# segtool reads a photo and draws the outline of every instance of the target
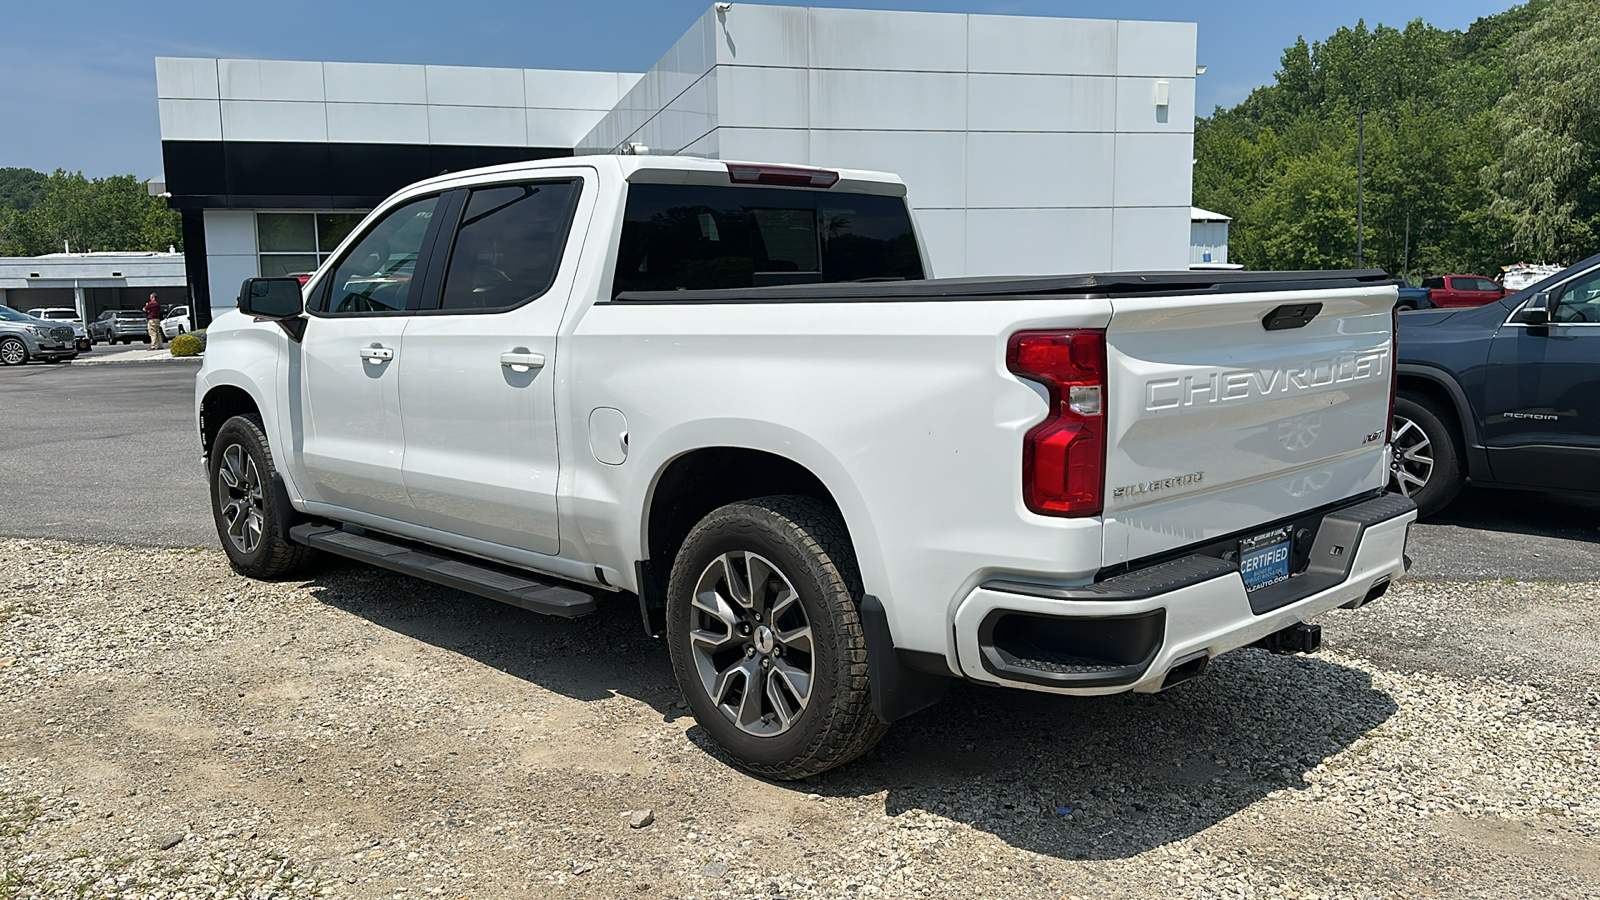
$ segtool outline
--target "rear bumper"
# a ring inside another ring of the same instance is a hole
[[[1214,656],[1256,642],[1335,607],[1359,605],[1380,593],[1406,572],[1405,546],[1409,524],[1417,519],[1414,503],[1391,494],[1325,512],[1306,569],[1284,583],[1248,595],[1235,563],[1209,555],[1186,556],[1091,585],[1065,588],[994,580],[974,589],[959,605],[954,620],[959,668],[965,677],[979,682],[1066,694],[1097,694],[1159,691],[1168,681],[1168,672],[1193,672]]]

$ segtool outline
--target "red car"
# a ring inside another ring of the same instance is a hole
[[[1506,295],[1505,289],[1493,280],[1481,276],[1469,275],[1449,275],[1422,279],[1421,287],[1429,290],[1428,299],[1437,307],[1454,308],[1475,307],[1499,300]]]

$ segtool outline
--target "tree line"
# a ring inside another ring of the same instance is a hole
[[[1309,46],[1303,37],[1285,51],[1274,83],[1255,90],[1244,102],[1196,120],[1194,203],[1231,216],[1229,259],[1253,269],[1314,269],[1348,267],[1356,264],[1358,130],[1364,146],[1362,263],[1413,276],[1466,272],[1494,275],[1502,265],[1518,262],[1570,263],[1600,251],[1600,0],[1532,0],[1500,14],[1479,19],[1464,32],[1438,29],[1416,19],[1402,29],[1359,22]]]
[[[160,198],[149,196],[146,185],[131,174],[89,179],[80,172],[70,173],[59,169],[48,175],[28,168],[0,168],[0,256],[32,256],[63,251],[69,245],[72,252],[103,251],[166,251],[170,247],[182,249],[179,215]]]

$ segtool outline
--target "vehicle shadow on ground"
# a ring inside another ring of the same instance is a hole
[[[1159,694],[1065,697],[957,683],[941,705],[896,724],[876,750],[855,765],[823,777],[825,785],[799,788],[824,794],[861,795],[887,791],[885,810],[891,816],[919,809],[987,832],[1020,849],[1075,860],[1123,858],[1186,838],[1243,810],[1274,790],[1306,788],[1305,774],[1390,718],[1398,708],[1388,695],[1374,688],[1367,673],[1312,657],[1280,657],[1247,648],[1216,659],[1204,677]]]
[[[1481,531],[1509,532],[1523,535],[1600,543],[1600,499],[1595,499],[1492,488],[1467,488],[1448,508],[1422,521],[1427,525],[1446,525]]]
[[[619,694],[639,700],[666,717],[683,714],[665,643],[645,635],[633,595],[601,595],[598,614],[574,620],[542,615],[360,563],[328,557],[312,574],[308,588],[321,602],[408,637],[466,656],[517,678],[580,701],[595,701]]]
[[[1273,790],[1303,788],[1306,773],[1394,715],[1396,705],[1364,672],[1311,657],[1279,657],[1244,649],[1217,659],[1204,677],[1161,694],[1062,697],[956,683],[943,703],[895,725],[875,750],[853,764],[812,779],[780,785],[803,795],[862,797],[883,794],[887,816],[920,810],[991,833],[1014,847],[1071,860],[1128,857],[1196,833],[1247,808]],[[471,658],[522,680],[585,702],[620,694],[645,703],[668,720],[684,715],[664,642],[644,636],[635,605],[627,598],[603,600],[597,615],[574,621],[544,617],[362,565],[331,561],[313,579],[309,588],[320,601],[400,634]],[[744,779],[697,725],[688,730],[689,739],[729,767],[727,776]]]

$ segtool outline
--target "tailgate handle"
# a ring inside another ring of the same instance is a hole
[[[1263,317],[1262,324],[1265,330],[1270,331],[1301,328],[1310,323],[1321,311],[1323,304],[1319,303],[1289,304],[1276,307]]]

